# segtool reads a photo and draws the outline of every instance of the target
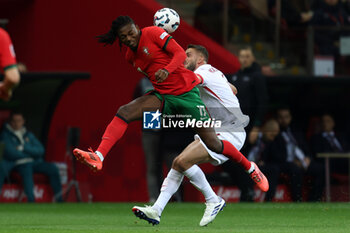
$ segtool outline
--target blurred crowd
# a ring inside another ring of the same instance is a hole
[[[251,44],[252,40],[259,41],[274,41],[276,21],[276,16],[280,12],[281,19],[280,21],[281,29],[280,33],[281,41],[286,42],[292,42],[288,47],[296,46],[292,43],[299,42],[297,46],[293,48],[294,52],[300,55],[299,60],[305,64],[306,50],[311,51],[318,56],[332,56],[336,64],[341,63],[343,67],[339,67],[336,65],[337,73],[344,74],[350,72],[344,66],[349,60],[348,49],[346,43],[350,34],[350,0],[275,0],[251,0],[247,1],[237,0],[232,0],[228,2],[228,15],[227,36],[226,41],[231,42],[240,33],[239,37],[243,37],[243,41]],[[219,43],[224,43],[223,32],[223,27],[217,27],[217,25],[223,25],[223,6],[222,1],[212,0],[201,1],[195,12],[194,21],[194,26]],[[307,37],[311,38],[313,44],[312,48],[306,48],[307,44]],[[312,25],[312,33],[306,31]],[[282,52],[287,48],[281,48]],[[280,5],[276,4],[280,1]]]

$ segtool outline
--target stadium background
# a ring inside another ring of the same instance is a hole
[[[107,31],[111,22],[119,15],[130,15],[140,27],[151,26],[154,12],[162,7],[158,2],[150,0],[145,1],[139,0],[122,1],[118,0],[90,1],[86,2],[62,0],[58,1],[32,0],[0,0],[0,14],[2,18],[7,18],[10,22],[7,28],[13,40],[18,60],[26,64],[30,72],[74,72],[78,71],[90,73],[90,80],[78,80],[72,83],[62,96],[58,103],[51,120],[46,138],[41,139],[46,142],[46,158],[51,161],[62,161],[66,160],[67,131],[69,127],[81,127],[80,148],[96,147],[107,124],[120,106],[132,99],[132,94],[138,81],[141,77],[125,60],[117,45],[105,48],[96,42],[95,36]],[[137,201],[144,202],[148,200],[145,173],[145,165],[140,136],[140,122],[133,122],[124,136],[110,153],[105,161],[103,171],[97,174],[92,173],[79,164],[77,168],[77,176],[82,188],[92,193],[93,201]],[[226,73],[234,73],[240,68],[237,58],[211,39],[182,21],[180,27],[173,35],[183,48],[190,43],[204,44],[209,50],[211,64]],[[338,92],[339,85],[349,82],[342,80],[333,81],[337,94],[323,101],[331,102],[338,99],[349,99],[348,89],[342,89]],[[341,105],[336,114],[341,115],[343,120],[349,117],[349,111],[343,102],[337,102],[331,107],[336,108]],[[297,83],[293,90],[288,89],[288,94],[300,86],[305,86],[304,80],[296,79],[292,82]],[[301,109],[313,106],[313,101],[309,100]],[[298,106],[304,100],[300,96],[294,104]],[[275,80],[272,84],[277,88],[279,81]],[[307,94],[303,91],[299,89],[299,93]],[[36,106],[41,103],[31,103]],[[307,84],[313,85],[313,81]]]

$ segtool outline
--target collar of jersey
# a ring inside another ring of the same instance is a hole
[[[207,66],[212,66],[209,64],[204,64],[200,66],[194,71],[201,69],[203,69]]]

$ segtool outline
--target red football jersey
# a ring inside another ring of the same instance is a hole
[[[141,30],[141,34],[137,50],[136,52],[132,51],[128,46],[126,56],[127,61],[131,63],[137,70],[147,76],[152,83],[154,88],[161,94],[180,95],[189,91],[200,82],[199,81],[193,72],[185,68],[182,63],[175,71],[171,72],[167,78],[161,83],[156,83],[155,74],[159,69],[162,69],[172,61],[172,56],[165,50],[168,43],[172,38],[169,34],[159,27],[152,26],[150,27],[146,27]],[[184,53],[183,49],[179,46]]]
[[[0,69],[1,71],[7,68],[8,67],[16,64],[16,59],[14,50],[10,37],[6,31],[4,29],[0,28]]]

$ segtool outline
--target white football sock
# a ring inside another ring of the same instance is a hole
[[[205,198],[207,203],[215,203],[221,201],[211,187],[206,178],[204,173],[203,172],[197,165],[194,165],[188,169],[184,172],[184,175],[189,178],[190,182],[200,191],[201,191]]]
[[[158,212],[159,216],[160,216],[162,212],[172,196],[178,189],[183,179],[183,174],[173,169],[171,169],[168,174],[166,178],[164,180],[161,188],[161,192],[156,201],[152,207],[154,209]]]

